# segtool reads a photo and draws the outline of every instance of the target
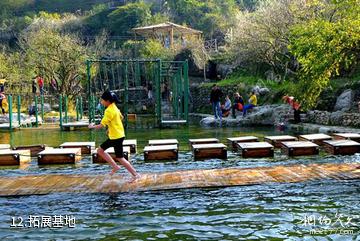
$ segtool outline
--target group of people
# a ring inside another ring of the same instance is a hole
[[[250,94],[250,97],[247,104],[246,105],[243,98],[238,92],[234,94],[234,98],[233,103],[231,101],[229,95],[225,95],[225,102],[222,106],[221,101],[222,96],[223,98],[223,93],[219,86],[215,84],[214,83],[210,96],[210,102],[212,105],[213,112],[215,117],[215,119],[222,119],[222,117],[226,117],[229,116],[230,112],[231,112],[233,118],[236,118],[236,111],[241,111],[243,117],[246,116],[248,110],[249,110],[257,106],[257,97],[255,92],[253,90]]]

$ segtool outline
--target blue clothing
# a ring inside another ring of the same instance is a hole
[[[229,100],[227,100],[224,105],[224,109],[226,110],[230,110],[231,108],[231,101]]]
[[[243,111],[243,116],[246,116],[247,110],[251,109],[255,107],[253,104],[248,104],[244,106]]]
[[[222,113],[220,101],[216,102],[212,102],[213,111],[215,119],[220,118],[221,121],[222,117]]]

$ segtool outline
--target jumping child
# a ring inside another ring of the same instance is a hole
[[[117,97],[115,93],[111,91],[105,91],[101,97],[101,104],[106,108],[103,119],[99,125],[91,124],[89,125],[89,129],[100,129],[106,127],[108,128],[108,139],[102,144],[98,150],[98,154],[103,158],[112,166],[112,170],[109,175],[112,175],[120,169],[120,168],[109,154],[104,151],[110,147],[114,147],[116,159],[122,165],[130,172],[134,180],[140,177],[140,176],[129,162],[124,158],[123,149],[123,142],[125,138],[125,134],[124,129],[122,122],[123,117],[119,109],[117,108],[116,103],[119,102]]]

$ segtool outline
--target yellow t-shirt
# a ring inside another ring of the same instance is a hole
[[[122,115],[120,111],[117,107],[115,103],[112,103],[106,108],[103,119],[102,118],[101,124],[108,127],[108,135],[110,140],[118,139],[120,138],[125,137],[124,127],[123,126],[122,119]]]
[[[253,106],[257,106],[257,99],[256,95],[252,95],[249,100],[250,104],[255,105]]]

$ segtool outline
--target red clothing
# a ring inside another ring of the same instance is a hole
[[[301,105],[301,104],[294,100],[294,97],[285,96],[284,99],[293,109],[298,110],[300,109]]]
[[[40,77],[38,77],[37,80],[38,84],[40,88],[43,87],[44,84],[44,80]]]

